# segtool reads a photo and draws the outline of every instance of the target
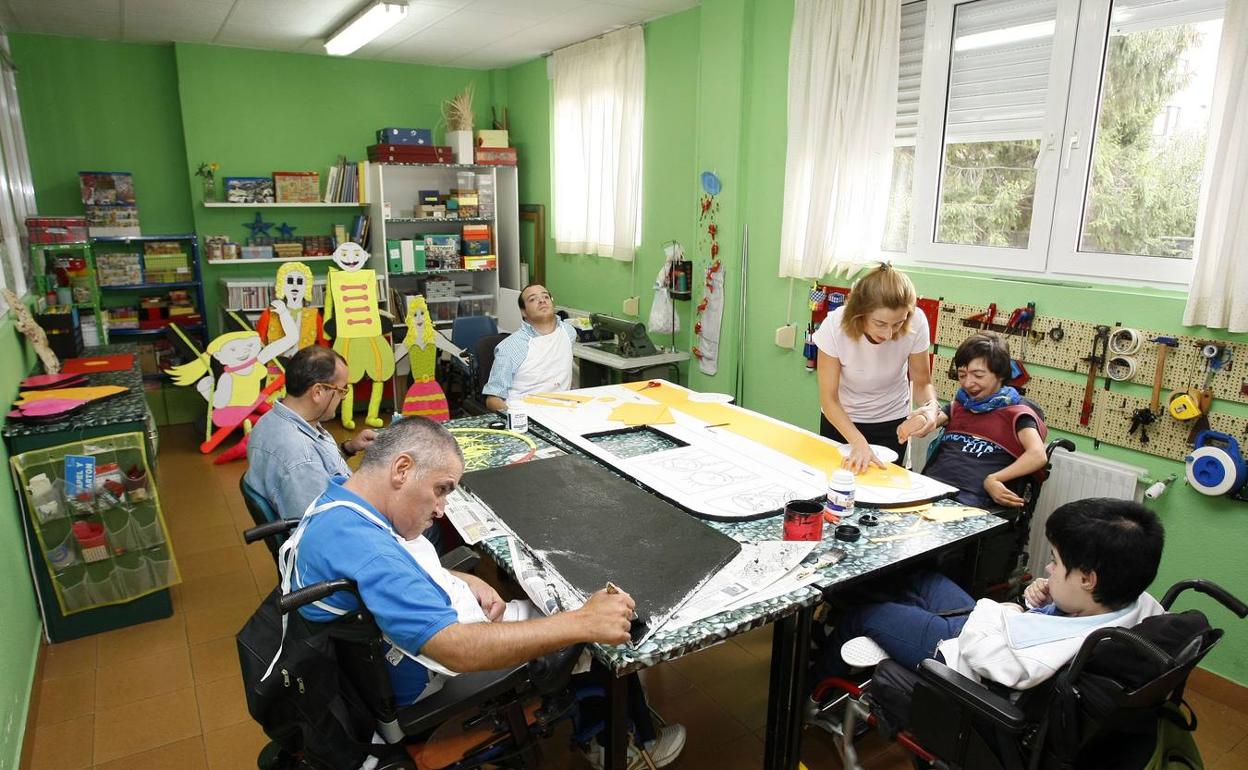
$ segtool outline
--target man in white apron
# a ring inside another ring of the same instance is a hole
[[[533,393],[565,391],[571,387],[572,371],[572,345],[576,339],[576,329],[556,315],[553,300],[548,290],[540,284],[531,284],[521,291],[518,302],[524,321],[519,329],[497,345],[488,383],[482,389],[487,407],[495,411],[506,411],[508,402]]]

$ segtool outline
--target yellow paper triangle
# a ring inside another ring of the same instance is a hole
[[[975,507],[965,506],[933,506],[928,510],[923,512],[922,517],[929,520],[939,522],[949,522],[978,516],[987,515],[989,511]]]
[[[670,424],[675,422],[668,407],[663,404],[649,404],[627,403],[614,408],[607,419],[623,422],[628,425],[647,425]]]
[[[34,391],[24,391],[19,394],[19,398],[15,403],[19,405],[35,401],[53,398],[58,398],[91,401],[127,392],[129,388],[113,385],[103,385],[101,386],[92,386]]]

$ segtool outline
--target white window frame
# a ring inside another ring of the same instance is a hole
[[[0,158],[0,252],[11,268],[13,286],[8,287],[19,297],[25,297],[29,289],[25,273],[28,236],[25,229],[25,219],[36,211],[32,177],[21,119],[20,106],[15,84],[15,68],[9,54],[10,50],[7,35],[0,34]],[[9,309],[0,298],[0,315]],[[5,286],[7,282],[0,270],[0,286]]]
[[[1196,260],[1082,251],[1078,249],[1093,155],[1095,127],[1099,114],[1112,1],[1104,0],[1058,0],[1044,122],[1033,203],[1029,243],[1025,249],[941,243],[936,241],[937,216],[944,154],[946,117],[956,7],[980,0],[927,0],[920,106],[910,216],[909,253],[880,252],[900,262],[926,266],[990,270],[995,273],[1054,278],[1096,278],[1105,282],[1158,285],[1167,288],[1185,288],[1191,281]]]

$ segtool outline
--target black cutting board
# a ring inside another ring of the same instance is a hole
[[[611,582],[634,597],[639,622],[651,631],[667,620],[687,598],[740,551],[738,542],[591,461],[573,454],[471,472],[464,476],[461,484],[487,504],[530,549],[586,597]],[[635,631],[634,638],[646,635]]]

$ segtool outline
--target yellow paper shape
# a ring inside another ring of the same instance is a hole
[[[944,523],[978,516],[987,515],[989,511],[975,507],[965,506],[933,506],[928,510],[922,513],[923,518],[932,521]]]
[[[931,503],[924,503],[915,505],[887,509],[891,513],[922,513],[933,507]]]
[[[92,386],[21,392],[15,404],[20,405],[30,402],[52,398],[58,398],[91,401],[127,392],[129,388],[113,385],[104,385],[100,386]]]
[[[558,393],[541,393],[531,394],[531,397],[560,401],[567,401],[574,402],[578,404],[592,401],[594,397],[564,392]]]
[[[547,398],[543,398],[535,395],[536,396],[527,396],[522,399],[525,403],[542,406],[565,408],[575,408],[576,404],[559,401],[551,400]]]
[[[663,404],[648,404],[628,403],[615,407],[607,419],[623,422],[631,426],[646,425],[671,424],[675,422],[668,407]]]
[[[382,334],[382,329],[378,305],[376,272],[370,269],[351,271],[331,270],[327,278],[329,291],[331,295],[332,312],[336,325],[335,337],[345,339],[359,339],[376,337]]]
[[[647,398],[660,402],[709,424],[729,423],[721,429],[733,432],[829,474],[841,467],[842,455],[836,447],[807,432],[727,404],[689,401],[687,390],[663,384],[651,385],[648,381],[624,385]],[[909,475],[904,469],[893,463],[884,468],[873,467],[856,477],[858,483],[867,486],[907,489],[911,486]]]

